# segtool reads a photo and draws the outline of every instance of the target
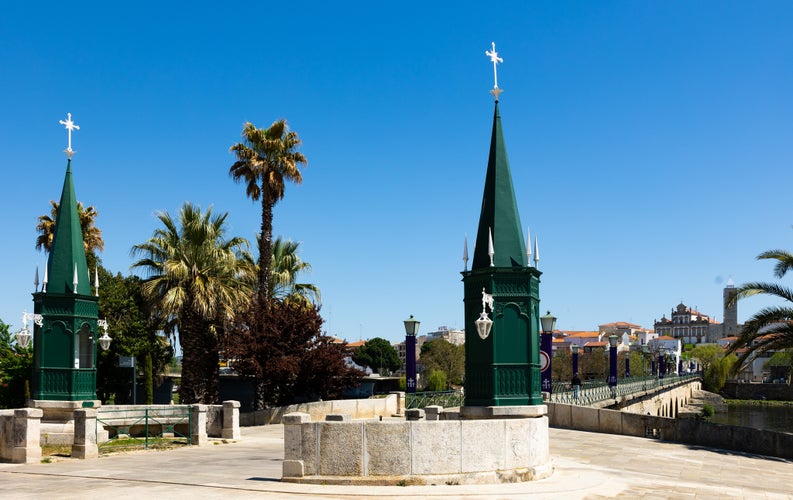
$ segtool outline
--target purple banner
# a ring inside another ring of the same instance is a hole
[[[416,393],[416,337],[413,335],[406,335],[406,356],[405,360],[406,366],[406,393]]]
[[[613,387],[617,386],[618,361],[617,350],[617,346],[612,346],[614,347],[610,347],[609,362],[609,374],[607,382],[608,386]]]
[[[551,333],[541,333],[541,340],[540,366],[541,370],[541,391],[551,393],[552,391],[552,369],[551,365],[552,355],[552,343],[553,337]]]

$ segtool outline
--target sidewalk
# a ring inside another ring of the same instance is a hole
[[[283,447],[283,426],[242,427],[242,440],[235,443],[223,443],[165,451],[140,451],[88,460],[65,459],[48,464],[0,464],[0,495],[4,498],[108,498],[117,499],[151,497],[175,499],[231,498],[306,499],[312,498],[399,499],[410,497],[440,499],[500,498],[507,499],[532,498],[615,498],[793,498],[793,462],[636,438],[556,429],[550,431],[552,456],[556,470],[550,478],[534,482],[492,485],[383,487],[290,484],[280,482]]]

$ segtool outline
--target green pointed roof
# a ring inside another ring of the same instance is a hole
[[[67,163],[67,168],[56,221],[53,239],[47,266],[48,273],[47,293],[74,293],[74,273],[76,267],[78,279],[77,294],[84,295],[91,295],[91,286],[78,211],[71,170],[71,158]]]
[[[492,230],[495,267],[527,267],[526,249],[504,140],[498,103],[496,100],[489,158],[473,261],[472,270],[491,267],[488,253],[489,243],[489,230]]]

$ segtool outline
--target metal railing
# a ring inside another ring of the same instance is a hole
[[[456,391],[441,391],[437,392],[429,392],[407,393],[405,404],[406,409],[421,408],[425,408],[426,406],[437,405],[445,408],[462,406],[464,397],[462,392]]]
[[[179,405],[168,408],[139,408],[104,410],[100,408],[97,415],[97,443],[100,450],[121,449],[140,447],[147,449],[153,446],[179,444],[191,444],[192,424],[191,407]],[[101,440],[99,435],[100,429],[104,429],[108,434],[108,440]]]
[[[583,382],[577,398],[575,394],[572,385],[568,383],[556,382],[553,386],[553,390],[550,396],[550,401],[555,402],[585,406],[594,404],[603,401],[642,392],[656,390],[663,387],[674,385],[690,380],[698,378],[698,374],[688,374],[683,376],[668,375],[662,379],[653,376],[625,378],[619,380],[617,386],[613,388],[609,387],[604,380]]]

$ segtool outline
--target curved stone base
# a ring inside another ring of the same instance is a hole
[[[548,477],[553,471],[549,451],[548,418],[543,415],[531,418],[489,418],[473,420],[406,421],[402,420],[378,421],[367,420],[311,422],[309,415],[297,413],[284,416],[284,444],[283,481],[309,483],[377,485],[436,484],[477,484],[528,481]]]
[[[395,476],[365,476],[361,477],[335,476],[283,477],[282,482],[306,484],[349,485],[364,486],[458,485],[511,483],[524,482],[542,479],[549,477],[553,474],[554,468],[551,463],[544,466],[506,471],[495,471],[461,474]]]

